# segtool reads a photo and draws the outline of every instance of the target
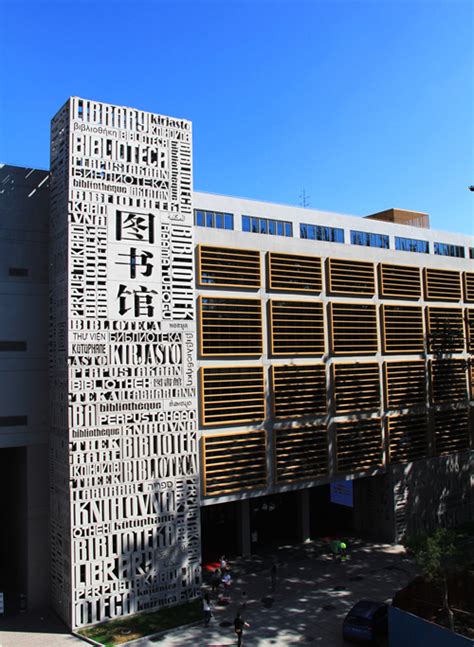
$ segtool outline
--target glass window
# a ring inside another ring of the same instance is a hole
[[[474,248],[469,248],[469,257],[472,259],[474,259]]]
[[[312,240],[316,240],[330,242],[337,242],[344,243],[344,231],[343,229],[324,226],[306,224],[302,223],[300,226],[300,237]]]
[[[242,215],[242,231],[250,231],[254,233],[277,235],[292,237],[292,224],[289,222],[267,219],[268,218],[253,217]]]
[[[233,214],[210,211],[206,211],[197,209],[194,211],[195,219],[195,224],[198,226],[223,229],[233,229]]]
[[[196,216],[195,222],[196,220],[196,225],[200,226],[204,226],[204,212],[200,210],[196,210],[195,212]]]
[[[389,248],[389,237],[386,235],[351,230],[351,244],[358,245],[376,247],[387,249]]]
[[[465,251],[463,246],[459,246],[450,244],[435,242],[434,245],[434,253],[438,255],[442,255],[463,258],[465,257]]]
[[[422,253],[429,253],[429,245],[428,241],[422,241],[424,240],[405,238],[399,237],[395,237],[395,249],[401,251],[415,252]]]

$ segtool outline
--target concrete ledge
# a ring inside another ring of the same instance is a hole
[[[144,641],[150,640],[167,635],[171,633],[175,633],[188,628],[200,625],[204,621],[200,620],[197,621],[165,630],[126,642],[120,644],[123,646],[134,646],[138,647]],[[73,631],[71,634],[81,640],[97,647],[104,647],[103,644],[96,641],[90,638]]]

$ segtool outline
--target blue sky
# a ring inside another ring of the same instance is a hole
[[[421,0],[335,1],[179,1],[44,1],[0,0],[0,160],[7,163],[45,168],[49,165],[49,121],[70,94],[192,119],[194,134],[194,188],[198,190],[299,205],[303,188],[313,208],[365,216],[391,206],[429,212],[432,228],[474,234],[474,195],[466,187],[474,182],[474,82],[473,27],[474,3],[469,0],[429,1]]]

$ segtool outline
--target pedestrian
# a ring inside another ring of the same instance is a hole
[[[274,561],[272,565],[270,570],[271,580],[271,589],[273,593],[276,589],[277,571],[277,565],[275,561]]]
[[[208,626],[211,618],[212,616],[212,605],[209,598],[209,594],[206,593],[203,598],[203,604],[204,626]]]
[[[234,630],[237,636],[237,646],[240,647],[242,644],[243,632],[243,628],[251,626],[241,618],[240,612],[237,612],[236,616],[234,620]]]
[[[343,541],[341,541],[339,545],[339,550],[341,557],[341,561],[345,562],[347,558],[347,546],[345,542]]]
[[[244,610],[246,609],[247,599],[247,594],[245,590],[241,592],[240,607],[243,611]]]
[[[221,582],[221,578],[222,576],[220,570],[221,569],[215,569],[212,576],[211,580],[212,588],[212,593],[215,593],[219,591],[219,587]]]
[[[220,558],[220,568],[222,572],[223,573],[224,573],[229,570],[229,565],[225,555],[222,555]]]

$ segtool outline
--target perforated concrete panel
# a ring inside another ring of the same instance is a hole
[[[51,358],[52,399],[51,460],[52,589],[55,608],[70,626],[77,627],[115,617],[175,604],[197,596],[200,585],[200,557],[197,429],[192,234],[192,145],[191,122],[136,110],[71,98],[52,121],[51,184]]]

